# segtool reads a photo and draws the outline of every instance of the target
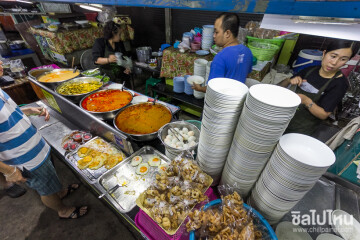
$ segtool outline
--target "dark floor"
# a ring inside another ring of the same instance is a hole
[[[135,239],[127,228],[120,220],[116,214],[100,200],[85,186],[81,185],[79,189],[74,192],[63,201],[68,205],[73,205],[78,206],[87,205],[90,209],[88,214],[80,219],[72,220],[63,220],[59,219],[56,212],[45,207],[42,203],[39,196],[35,191],[28,189],[27,193],[21,197],[16,199],[12,199],[5,195],[3,191],[0,191],[0,239],[4,240],[37,239],[35,240],[50,239],[72,239],[83,240],[108,239],[119,239],[130,240]],[[62,183],[66,186],[71,183],[76,183],[80,182],[68,167],[60,160],[54,158],[55,166],[59,177]]]

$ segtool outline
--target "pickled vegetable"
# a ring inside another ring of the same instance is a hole
[[[59,88],[58,92],[63,95],[76,95],[88,93],[95,90],[99,89],[102,85],[101,82],[94,81],[92,82],[74,82],[65,84]]]

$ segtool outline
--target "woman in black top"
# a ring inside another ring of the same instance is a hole
[[[286,87],[290,85],[297,85],[296,92],[301,99],[301,103],[289,125],[285,132],[286,133],[302,133],[310,136],[318,127],[322,120],[325,120],[342,100],[349,86],[347,78],[343,75],[339,69],[346,64],[355,53],[356,53],[353,48],[353,43],[341,40],[331,42],[323,53],[323,58],[320,66],[314,66],[306,68],[291,78],[285,80],[280,83],[280,86]]]
[[[110,77],[111,81],[120,82],[130,79],[128,75],[132,72],[131,71],[130,67],[125,68],[117,65],[117,59],[115,55],[116,52],[125,53],[125,49],[122,42],[120,42],[120,33],[121,35],[120,25],[115,24],[112,20],[111,22],[107,22],[104,28],[104,38],[100,38],[96,39],[94,44],[92,50],[93,59],[94,63],[100,65],[100,69],[102,74],[106,74]]]

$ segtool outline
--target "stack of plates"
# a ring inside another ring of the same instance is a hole
[[[187,80],[188,84],[193,85],[194,83],[197,84],[201,84],[199,85],[204,86],[205,79],[201,76],[199,76],[193,75],[195,76],[191,76],[187,78]],[[205,94],[204,92],[200,92],[195,90],[193,92],[194,97],[198,99],[200,99],[204,98]]]
[[[194,75],[200,76],[204,78],[205,78],[206,72],[206,68],[208,61],[204,59],[196,59],[194,62]]]
[[[213,184],[217,184],[220,180],[221,174],[232,140],[236,125],[237,124],[248,89],[245,84],[235,80],[226,78],[214,78],[209,82],[205,96],[205,102],[203,112],[203,116],[199,142],[197,158],[198,162],[202,169],[214,179]]]
[[[255,207],[271,224],[277,223],[284,215],[298,203],[301,199],[314,185],[319,178],[326,172],[327,168],[335,162],[335,156],[331,149],[317,139],[301,134],[292,133],[282,136],[274,152],[252,191],[250,199],[251,205]]]
[[[183,93],[184,91],[185,85],[184,80],[185,82],[185,78],[183,77],[174,77],[173,80],[173,91],[177,93]]]
[[[207,84],[210,72],[210,69],[212,61],[209,61],[206,66],[205,82],[205,86]]]
[[[191,76],[192,75],[185,75],[184,78],[184,92],[188,95],[192,95],[193,93],[192,85],[187,82],[187,78]]]
[[[236,184],[235,188],[243,197],[247,196],[256,181],[271,155],[277,143],[294,115],[297,108],[301,101],[299,96],[293,92],[285,88],[273,85],[265,84],[251,86],[243,108],[236,130],[228,157],[222,176],[222,184],[228,184],[232,185]]]
[[[214,29],[214,25],[205,25],[204,24],[202,34],[203,32],[201,46],[203,50],[209,50],[211,47],[213,43],[213,37]]]

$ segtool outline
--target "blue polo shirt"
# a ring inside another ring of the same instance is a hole
[[[214,78],[224,77],[236,80],[244,83],[248,74],[252,71],[252,60],[253,56],[249,48],[241,44],[234,46],[230,46],[225,48],[215,56],[210,68],[209,81]]]

